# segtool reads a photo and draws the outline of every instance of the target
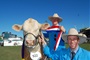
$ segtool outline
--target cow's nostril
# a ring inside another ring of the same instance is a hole
[[[35,40],[26,40],[26,44],[29,46],[31,46],[35,45]]]

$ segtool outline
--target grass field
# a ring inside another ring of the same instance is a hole
[[[84,44],[80,44],[79,46],[89,51],[90,51],[90,43],[82,43]],[[66,44],[67,49],[68,47],[68,45]]]
[[[21,47],[19,46],[16,46],[12,47],[0,47],[0,60],[21,60]]]
[[[0,60],[21,60],[21,47],[20,46],[8,47],[1,47],[0,45]],[[81,44],[80,46],[85,49],[90,51],[90,43],[86,44],[85,42],[85,44]],[[66,45],[68,46],[67,43]]]

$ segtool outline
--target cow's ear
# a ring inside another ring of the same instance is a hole
[[[45,24],[41,24],[41,30],[46,30],[49,26],[50,28],[50,24],[46,23]]]
[[[22,25],[20,25],[16,24],[12,26],[12,29],[16,30],[14,31],[18,31],[22,30]]]

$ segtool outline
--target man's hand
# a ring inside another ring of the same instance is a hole
[[[44,39],[43,33],[40,38],[39,36],[39,43],[42,43],[42,45],[45,45],[46,43]]]
[[[65,28],[62,26],[60,26],[60,30],[64,32],[65,32]]]

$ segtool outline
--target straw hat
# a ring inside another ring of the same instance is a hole
[[[64,34],[63,33],[62,38],[66,43],[67,41],[67,36],[72,35],[78,36],[80,41],[79,44],[80,44],[84,42],[86,42],[86,38],[87,38],[85,34],[80,33],[79,35],[78,31],[74,28],[71,28],[68,33],[69,34]]]
[[[60,18],[59,16],[56,12],[54,15],[49,17],[49,20],[52,21],[53,19],[57,19],[59,23],[60,22],[62,21],[62,20],[61,16]]]

